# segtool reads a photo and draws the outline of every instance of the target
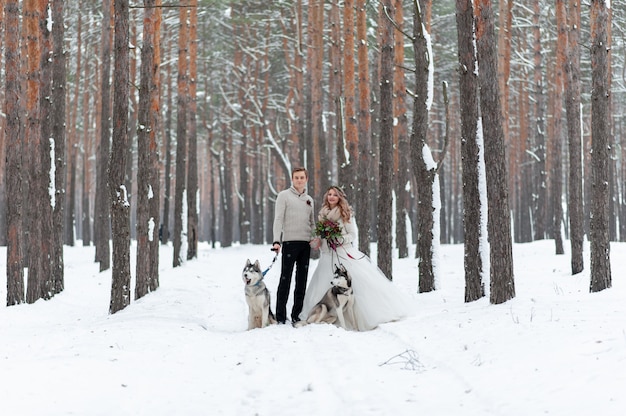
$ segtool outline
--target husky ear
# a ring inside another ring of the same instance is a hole
[[[257,259],[254,264],[257,269],[260,269],[260,263],[258,259]]]
[[[251,264],[250,259],[247,259],[246,262],[246,267],[250,266]]]

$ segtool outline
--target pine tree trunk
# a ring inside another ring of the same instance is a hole
[[[404,71],[395,71],[394,88],[394,117],[397,121],[394,131],[394,137],[396,142],[395,165],[397,174],[395,183],[396,205],[396,244],[399,258],[406,258],[409,254],[407,235],[407,222],[410,193],[407,184],[410,180],[411,171],[409,166],[410,162],[410,146],[408,134],[407,99],[405,76]],[[397,29],[394,33],[394,64],[398,69],[405,66],[404,59],[405,51],[404,47],[405,35]],[[395,0],[395,14],[394,19],[401,28],[404,20],[402,0]]]
[[[463,181],[463,202],[464,212],[463,216],[464,244],[465,296],[465,302],[475,301],[485,296],[484,285],[482,281],[483,266],[480,248],[481,226],[481,207],[479,183],[479,171],[480,151],[477,134],[478,130],[478,81],[476,73],[473,69],[477,66],[474,39],[474,16],[472,0],[456,0],[456,16],[458,32],[458,43],[460,71],[460,96],[462,169]]]
[[[115,0],[115,22],[114,51],[115,62],[114,69],[114,80],[113,137],[108,169],[109,190],[111,209],[111,220],[113,241],[112,260],[112,286],[109,312],[113,314],[123,309],[130,304],[131,299],[130,292],[131,277],[130,270],[130,207],[128,191],[126,187],[125,176],[130,141],[128,132],[129,90],[129,5],[128,0]]]
[[[507,183],[507,171],[505,154],[504,133],[502,127],[502,111],[497,83],[492,81],[497,78],[496,38],[495,38],[493,9],[490,0],[477,0],[476,5],[476,34],[477,54],[479,66],[480,106],[482,112],[488,207],[488,231],[490,247],[490,302],[497,305],[515,297],[515,289],[513,277],[513,265],[511,231]]]
[[[55,197],[53,229],[54,238],[53,245],[53,289],[56,294],[64,289],[64,267],[63,254],[64,232],[65,191],[66,169],[66,155],[65,151],[66,143],[65,119],[66,115],[65,101],[66,85],[66,67],[64,47],[64,0],[54,0],[52,8],[52,18],[55,23],[52,28],[53,44],[52,92],[51,98],[54,109],[52,113],[52,136],[54,140],[54,150],[55,160],[51,162],[55,164]]]
[[[563,96],[565,56],[567,41],[567,36],[565,24],[565,17],[564,0],[557,0],[556,5],[557,28],[556,62],[553,89],[553,128],[551,154],[551,184],[550,188],[553,213],[553,227],[552,234],[555,241],[555,251],[557,255],[564,254],[564,250],[562,233],[563,213],[562,203],[563,185],[562,181],[563,173],[562,159],[563,147]]]
[[[393,90],[394,68],[393,62],[394,52],[394,40],[393,33],[395,29],[383,13],[380,23],[382,30],[380,64],[381,69],[380,78],[380,113],[379,172],[378,219],[377,227],[378,241],[377,265],[388,279],[392,280],[392,213],[393,167]],[[389,16],[394,16],[392,0],[383,0],[382,5]]]
[[[7,0],[5,6],[5,46],[4,53],[5,71],[6,153],[6,169],[12,173],[5,176],[7,201],[3,201],[7,207],[7,256],[6,261],[7,295],[6,302],[7,306],[24,303],[25,299],[24,282],[24,261],[22,248],[23,242],[22,212],[23,206],[23,188],[22,183],[28,172],[23,171],[22,160],[23,151],[20,130],[22,122],[20,76],[20,64],[19,31],[20,13],[18,0]]]
[[[111,126],[110,119],[111,112],[110,103],[111,88],[110,83],[111,61],[111,42],[112,0],[103,0],[102,47],[100,64],[101,68],[101,80],[100,99],[101,103],[100,122],[100,140],[97,151],[96,188],[94,211],[95,222],[94,229],[94,238],[96,250],[95,260],[100,263],[100,271],[108,270],[110,266],[110,206],[108,198],[107,174],[106,170],[108,164],[110,149]]]
[[[197,109],[196,101],[197,57],[197,40],[198,0],[190,0],[190,7],[189,11],[190,15],[189,50],[189,94],[188,115],[187,120],[188,126],[187,173],[187,260],[197,258],[198,242],[198,173],[196,119]]]
[[[591,127],[592,135],[592,212],[590,230],[591,254],[591,275],[590,292],[597,292],[611,287],[612,283],[610,263],[610,248],[608,224],[609,196],[608,166],[610,162],[609,153],[610,122],[609,105],[610,98],[609,69],[609,55],[610,47],[607,36],[608,10],[605,0],[591,0],[591,49],[592,93],[591,97],[592,109],[592,123]]]
[[[546,238],[547,196],[546,198],[547,180],[546,172],[545,103],[543,69],[543,54],[541,48],[541,7],[540,0],[535,0],[533,4],[533,76],[535,104],[533,113],[536,126],[533,130],[533,141],[534,145],[532,149],[537,161],[533,173],[533,189],[536,196],[533,208],[533,213],[534,239],[537,240]]]
[[[366,0],[357,0],[357,45],[358,67],[359,120],[358,124],[359,134],[359,151],[358,174],[359,179],[357,187],[357,193],[361,201],[358,210],[355,215],[359,230],[359,240],[358,244],[359,250],[369,256],[370,255],[371,201],[372,197],[375,193],[373,189],[374,184],[372,172],[373,166],[371,127],[370,83],[367,34],[367,25]]]
[[[584,228],[584,219],[582,185],[581,122],[581,114],[580,53],[579,37],[580,23],[580,4],[578,0],[569,0],[567,21],[568,31],[567,57],[565,67],[566,79],[565,98],[567,117],[569,164],[568,209],[570,224],[571,265],[572,275],[582,272],[584,268],[583,250]]]
[[[356,175],[358,167],[358,129],[356,113],[356,88],[355,79],[354,36],[355,25],[354,0],[344,0],[343,5],[343,38],[344,42],[343,51],[343,63],[342,67],[343,81],[344,110],[343,125],[345,133],[344,140],[339,147],[342,153],[347,152],[347,160],[339,168],[339,183],[346,193],[348,199],[353,204],[354,209],[358,211],[362,199],[357,197],[355,190],[357,180]]]
[[[418,215],[417,256],[419,260],[419,293],[428,292],[435,290],[435,279],[432,260],[433,242],[434,213],[433,202],[433,185],[436,174],[435,166],[428,165],[425,154],[430,152],[426,144],[428,128],[428,90],[429,62],[431,58],[428,53],[421,10],[414,10],[414,18],[413,45],[416,64],[415,77],[416,84],[415,89],[413,120],[413,125],[411,137],[411,154],[413,171],[416,179],[416,190],[418,202]]]
[[[159,43],[160,8],[157,7],[157,0],[144,0],[143,39],[143,45],[141,49],[140,88],[138,115],[138,161],[137,184],[137,245],[135,299],[140,298],[158,287],[158,228],[159,220],[160,180],[158,174],[157,130],[158,126],[159,104],[158,90],[160,57],[158,49]],[[156,261],[157,267],[153,267]]]
[[[177,267],[181,265],[183,260],[182,254],[183,222],[183,203],[185,202],[187,157],[188,99],[189,94],[188,89],[188,56],[189,38],[188,15],[188,0],[183,0],[179,12],[179,24],[180,28],[179,32],[178,51],[178,86],[177,109],[176,148],[175,181],[174,210],[173,260],[173,266]]]

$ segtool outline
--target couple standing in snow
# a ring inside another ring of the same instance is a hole
[[[305,168],[295,168],[292,172],[292,186],[278,194],[276,201],[273,231],[274,241],[271,248],[277,253],[282,252],[281,274],[277,292],[276,311],[277,322],[284,324],[287,320],[287,301],[289,296],[293,271],[295,265],[295,278],[294,301],[290,317],[293,323],[306,319],[310,311],[328,290],[336,265],[343,265],[351,277],[355,301],[354,308],[357,329],[361,331],[375,328],[378,324],[399,319],[407,315],[409,307],[407,298],[399,290],[366,255],[362,253],[351,243],[357,239],[357,228],[353,213],[344,193],[338,186],[331,186],[324,195],[322,206],[316,220],[338,225],[336,230],[338,237],[327,240],[313,235],[316,225],[313,199],[306,191],[308,174]],[[320,248],[321,256],[307,288],[308,269],[311,247]]]

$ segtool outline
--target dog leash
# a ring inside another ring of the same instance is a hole
[[[264,277],[267,273],[272,267],[276,261],[278,254],[277,250],[271,249],[271,250],[276,252],[276,253],[272,261],[268,267],[262,273],[262,274]]]

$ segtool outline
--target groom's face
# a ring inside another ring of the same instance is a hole
[[[306,186],[308,179],[307,175],[305,171],[297,171],[293,173],[292,178],[293,187],[301,193],[303,192]]]

